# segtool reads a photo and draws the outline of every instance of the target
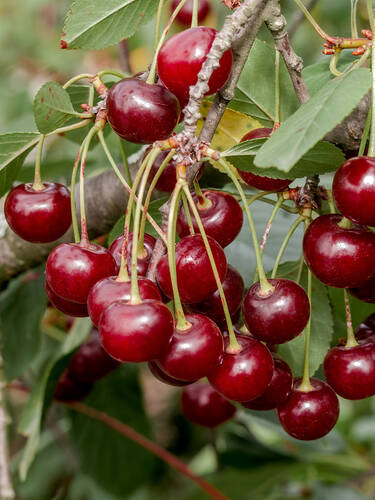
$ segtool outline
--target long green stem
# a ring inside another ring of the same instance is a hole
[[[375,157],[375,35],[372,42],[372,57],[371,61],[372,79],[372,86],[371,109],[371,124],[369,144],[368,156]],[[372,1],[368,0],[368,4],[370,21],[372,31],[375,33],[374,28],[374,17],[372,7]]]
[[[96,75],[100,78],[105,75],[108,75],[115,76],[122,80],[123,79],[131,75],[115,70],[102,70]]]
[[[75,241],[78,244],[80,240],[79,225],[78,227],[77,213],[75,199],[75,192],[76,176],[81,155],[82,151],[82,144],[77,153],[76,157],[72,171],[70,191],[71,191],[71,205],[72,223]]]
[[[313,390],[310,380],[310,370],[309,366],[310,354],[310,347],[311,325],[311,314],[307,325],[305,329],[305,341],[304,364],[303,377],[300,385],[299,390],[306,392]],[[310,304],[310,308],[312,308],[312,275],[310,270],[308,270],[308,289],[307,293],[309,300]]]
[[[372,120],[372,112],[370,107],[367,117],[361,141],[359,150],[358,153],[358,157],[363,156],[366,146],[368,139],[370,129]]]
[[[44,189],[44,186],[41,180],[41,161],[43,149],[43,147],[45,139],[45,135],[41,134],[40,136],[36,158],[35,165],[34,176],[33,189],[37,191],[40,191]]]
[[[326,190],[327,196],[327,200],[329,207],[331,215],[336,213],[336,208],[334,202],[332,191],[333,190]]]
[[[367,0],[367,8],[369,20],[370,26],[372,31],[374,32],[374,13],[373,8],[374,8],[373,4],[373,0]]]
[[[357,17],[357,12],[358,0],[351,0],[351,37],[354,38],[358,38]]]
[[[305,16],[317,32],[322,38],[326,39],[328,36],[315,20],[313,17],[302,2],[301,0],[294,0],[294,1],[304,14]]]
[[[280,124],[281,117],[280,116],[281,111],[280,106],[280,52],[275,47],[275,115],[274,128],[277,128]]]
[[[344,295],[345,307],[346,317],[347,337],[346,346],[347,348],[354,347],[358,345],[358,343],[356,340],[353,328],[352,320],[351,311],[350,307],[349,294],[347,289],[344,289]]]
[[[192,17],[191,28],[196,28],[198,25],[198,6],[199,0],[193,0],[193,6]]]
[[[125,172],[126,180],[130,188],[132,187],[132,180],[128,162],[125,146],[124,141],[123,139],[119,137],[119,139],[121,154],[122,161],[124,168]]]
[[[84,127],[92,123],[92,119],[86,119],[79,122],[78,122],[74,124],[59,128],[47,134],[46,133],[46,137],[57,134],[63,134],[67,132],[79,129]]]
[[[290,228],[283,241],[277,256],[272,273],[271,277],[274,278],[276,277],[278,268],[283,255],[290,239],[293,234],[297,228],[299,224],[305,220],[305,217],[301,215],[294,222]]]
[[[304,256],[303,252],[302,252],[299,263],[298,271],[296,279],[296,282],[299,284],[301,280],[304,266]]]
[[[198,205],[202,208],[206,208],[211,207],[212,203],[208,198],[204,196],[204,194],[201,189],[199,183],[195,178],[193,182],[194,189],[198,198]]]
[[[194,227],[193,225],[191,216],[188,204],[185,193],[182,194],[183,205],[187,221],[190,235],[194,235],[195,233]]]
[[[165,0],[159,0],[159,3],[157,11],[155,27],[154,42],[154,52],[156,52],[158,44],[160,34],[160,30],[161,18],[163,10]]]
[[[78,81],[84,79],[92,79],[93,75],[86,73],[82,74],[80,74],[75,76],[66,82],[63,86],[64,89],[66,89]]]

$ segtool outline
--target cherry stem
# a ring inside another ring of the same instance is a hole
[[[326,192],[327,196],[327,200],[329,207],[331,215],[336,213],[336,208],[334,202],[332,191],[327,189]]]
[[[209,199],[205,197],[200,187],[199,183],[195,178],[193,182],[194,189],[197,195],[198,199],[198,204],[200,208],[209,208],[212,204],[212,203]]]
[[[57,134],[65,134],[65,133],[70,131],[79,129],[84,127],[93,122],[92,121],[91,119],[86,119],[79,122],[78,122],[74,124],[59,128],[47,134],[46,135],[45,133],[46,137]]]
[[[233,353],[238,352],[242,349],[236,338],[229,310],[224,292],[218,271],[206,233],[197,208],[194,202],[194,200],[186,183],[183,189],[199,228],[206,250],[215,279],[224,312],[229,334],[229,347],[227,351]]]
[[[338,226],[342,229],[350,229],[352,226],[352,222],[347,218],[346,217],[342,217],[341,221],[338,224]]]
[[[365,151],[366,146],[368,139],[370,129],[372,120],[372,111],[370,107],[367,117],[365,125],[363,132],[361,141],[358,153],[358,157],[363,156]]]
[[[274,130],[276,130],[280,124],[280,117],[281,113],[280,104],[280,54],[279,50],[275,47],[275,113]]]
[[[63,88],[66,89],[78,81],[83,79],[87,79],[91,80],[93,77],[93,75],[91,74],[83,73],[85,74],[80,74],[73,77],[69,80],[63,85]]]
[[[309,362],[309,358],[311,327],[311,313],[309,320],[305,329],[305,341],[304,364],[303,377],[300,385],[299,390],[306,392],[313,390],[310,380]],[[308,270],[308,287],[307,294],[309,299],[310,305],[310,309],[312,309],[312,275],[310,270]],[[305,220],[306,228],[309,221]]]
[[[302,253],[299,262],[298,272],[297,275],[296,279],[296,283],[300,284],[300,283],[302,276],[304,265],[304,255],[302,251]]]
[[[372,82],[372,86],[371,109],[371,124],[368,153],[368,156],[375,157],[375,35],[372,41],[372,55],[371,60]],[[373,4],[372,0],[367,0],[367,5],[369,20],[371,27],[372,32],[375,33],[374,26],[374,19]]]
[[[291,237],[299,225],[299,224],[305,220],[305,216],[301,215],[294,222],[291,226],[284,239],[278,253],[273,269],[271,276],[272,280],[276,277],[278,268],[281,260],[284,254],[286,248],[288,244]]]
[[[155,28],[154,41],[154,52],[156,52],[158,45],[159,38],[160,34],[160,30],[161,18],[163,10],[165,0],[159,0],[158,8],[157,11]]]
[[[183,191],[182,195],[183,205],[186,216],[187,221],[190,235],[194,235],[195,233],[194,227],[192,221],[188,203],[186,197],[185,193]]]
[[[337,69],[337,64],[340,54],[341,51],[340,50],[336,50],[334,54],[332,56],[330,60],[330,64],[329,67],[330,71],[335,77],[339,77],[343,75],[344,74]]]
[[[357,12],[358,0],[351,0],[351,34],[352,38],[358,38],[357,17]]]
[[[345,307],[346,319],[347,335],[347,339],[345,347],[349,348],[357,346],[358,344],[357,340],[356,340],[353,328],[351,311],[349,298],[349,294],[347,289],[344,289],[344,295]]]
[[[230,178],[234,184],[241,198],[248,220],[252,237],[257,266],[260,279],[260,293],[266,295],[271,293],[274,291],[274,287],[268,282],[264,269],[257,236],[255,226],[251,212],[249,206],[242,188],[237,178],[231,169],[224,160],[220,158],[218,161],[223,167]]]
[[[317,32],[323,39],[325,39],[329,38],[329,37],[319,25],[304,5],[301,0],[293,0],[296,4],[304,14],[305,16]]]
[[[192,17],[191,28],[195,28],[198,27],[198,1],[200,0],[193,0],[193,6]]]
[[[97,77],[101,78],[102,76],[107,75],[115,76],[122,80],[123,79],[131,75],[115,70],[103,70],[97,73]]]
[[[371,31],[374,32],[374,17],[373,4],[373,0],[367,0],[367,8],[369,20]]]
[[[72,223],[75,241],[77,243],[79,243],[80,239],[79,227],[78,226],[77,213],[75,199],[75,192],[76,176],[81,155],[82,151],[82,144],[77,153],[75,161],[73,167],[71,179],[70,193],[71,199],[71,205]]]
[[[119,137],[119,139],[121,154],[122,162],[124,167],[126,178],[126,180],[130,188],[132,187],[132,180],[128,162],[127,157],[124,141],[124,140]]]
[[[43,149],[43,147],[45,139],[45,135],[41,133],[39,141],[37,153],[35,163],[34,179],[33,186],[32,186],[35,191],[40,191],[44,189],[44,186],[41,180],[41,161]]]

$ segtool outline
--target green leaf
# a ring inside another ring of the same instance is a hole
[[[350,113],[369,90],[371,85],[371,72],[366,68],[360,68],[328,82],[308,101],[304,104],[277,129],[260,150],[255,159],[255,165],[259,167],[275,167],[285,172],[289,172],[303,156],[307,152]]]
[[[72,4],[65,21],[62,37],[62,47],[70,49],[100,49],[116,44],[125,38],[129,38],[144,24],[151,20],[158,6],[158,0],[77,0]]]
[[[35,97],[33,102],[34,118],[39,131],[43,134],[46,134],[55,130],[63,125],[72,115],[76,114],[69,96],[69,94],[59,83],[52,81],[46,83],[40,88]]]

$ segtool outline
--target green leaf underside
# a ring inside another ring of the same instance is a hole
[[[129,38],[144,24],[151,20],[157,8],[158,0],[106,0],[105,2],[97,0],[76,0],[73,4],[66,18],[63,30],[62,39],[67,44],[66,48],[73,49],[101,49],[116,44],[125,38]]]
[[[275,167],[285,172],[289,171],[303,156],[307,152],[350,113],[371,87],[371,72],[366,68],[360,68],[328,82],[308,101],[304,104],[280,126],[257,154],[254,164],[259,167]]]
[[[51,81],[46,83],[40,88],[35,97],[33,102],[34,118],[39,131],[43,134],[46,134],[55,130],[63,125],[70,118],[72,114],[76,113],[71,102],[69,94],[59,83]]]

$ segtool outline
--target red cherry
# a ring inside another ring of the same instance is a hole
[[[366,318],[363,323],[370,328],[374,330],[375,330],[375,313],[373,313]]]
[[[240,402],[246,402],[261,396],[267,388],[273,376],[273,359],[268,349],[260,342],[248,336],[238,335],[237,339],[242,348],[241,352],[235,353],[224,352],[220,364],[208,377],[209,381],[214,388],[224,396],[229,399]]]
[[[341,213],[346,217],[359,224],[364,225],[375,226],[375,158],[364,156],[349,159],[339,168],[334,177],[332,187],[332,191],[336,205]]]
[[[136,143],[147,144],[160,140],[166,139],[170,136],[178,122],[180,113],[180,109],[178,101],[174,95],[166,88],[160,85],[152,85],[135,78],[126,78],[115,84],[110,90],[108,94],[107,103],[108,121],[115,132],[121,137],[128,141]]]
[[[182,301],[186,303],[191,303],[200,302],[206,298],[212,292],[217,289],[216,283],[202,237],[199,235],[191,235],[183,238],[177,243],[175,248],[176,254],[176,262],[177,278],[180,296]],[[157,267],[157,281],[164,294],[171,298],[173,294],[169,270],[168,260],[168,256],[164,255],[159,261]],[[225,254],[219,244],[212,238],[208,237],[209,244],[218,270],[219,276],[222,281],[226,277],[227,265]]]
[[[146,275],[149,263],[152,256],[154,246],[156,241],[154,237],[146,233],[144,235],[144,249],[145,255],[137,257],[137,272],[139,276],[144,276]],[[119,270],[121,265],[122,249],[124,240],[124,236],[120,235],[113,241],[109,249],[110,253],[113,255]],[[127,267],[129,274],[131,271],[131,267],[132,251],[133,243],[132,238],[133,234],[131,231],[128,238],[127,253]]]
[[[216,324],[208,318],[199,314],[187,314],[186,319],[191,325],[187,330],[179,330],[175,327],[171,340],[165,352],[157,361],[161,369],[174,379],[190,381],[194,381],[204,377],[214,369],[215,369],[223,352],[223,338]]]
[[[291,394],[286,402],[276,410],[281,424],[286,432],[295,438],[301,440],[313,440],[321,438],[330,432],[335,425],[339,415],[339,404],[338,399],[335,393],[329,385],[320,380],[312,378],[310,380],[313,390],[307,391],[300,390],[301,379],[296,379]]]
[[[302,287],[290,279],[270,279],[269,283],[275,287],[274,291],[269,294],[261,294],[259,282],[251,286],[244,299],[242,308],[243,316],[246,326],[253,336],[259,340],[273,344],[280,344],[291,340],[301,333],[305,327],[310,317],[310,304],[306,293]]]
[[[356,328],[355,333],[356,338],[358,342],[367,341],[371,341],[375,342],[375,313],[368,317]]]
[[[371,303],[375,303],[375,277],[367,281],[360,287],[354,288],[350,288],[349,291],[353,296],[360,300],[364,302]]]
[[[213,428],[232,418],[236,412],[236,408],[233,404],[212,388],[209,384],[201,382],[197,382],[184,388],[181,397],[182,410],[186,418],[195,424],[210,428]]]
[[[195,193],[193,197],[206,233],[217,241],[223,247],[229,245],[236,237],[239,233],[241,229],[243,221],[243,215],[242,208],[234,197],[229,194],[223,192],[204,190],[203,192],[204,196],[208,201],[209,206],[200,206],[198,197]],[[179,236],[182,237],[189,235],[189,226],[184,208],[182,207],[179,212],[177,222],[177,231]],[[199,233],[199,228],[196,220],[190,210],[193,225],[195,232]]]
[[[78,317],[86,317],[89,315],[87,305],[69,301],[64,299],[60,297],[56,294],[54,292],[49,285],[46,280],[45,287],[47,296],[51,304],[57,309],[69,316]]]
[[[64,372],[60,378],[56,387],[54,397],[57,401],[68,402],[80,401],[86,398],[91,391],[93,386],[92,383],[79,382],[73,378],[71,378],[67,372]]]
[[[293,382],[293,377],[289,365],[275,354],[272,354],[274,362],[274,369],[272,379],[265,392],[260,396],[254,400],[242,403],[242,405],[246,408],[254,410],[263,411],[274,409],[285,403],[292,390]]]
[[[192,16],[193,10],[194,0],[187,0],[186,2],[177,15],[176,19],[180,23],[185,26],[190,26],[192,21]],[[210,4],[208,0],[199,0],[198,5],[198,10],[197,14],[198,18],[198,22],[199,24],[206,18],[210,11]],[[179,0],[173,0],[171,7],[171,13],[176,9],[180,2]]]
[[[61,237],[69,229],[71,222],[70,192],[65,186],[55,183],[43,183],[44,190],[35,190],[32,183],[18,185],[10,191],[5,201],[4,212],[7,221],[12,230],[24,240],[35,243],[45,243],[54,241]]]
[[[235,315],[239,309],[242,300],[244,289],[244,283],[242,278],[238,271],[228,264],[226,277],[222,283],[223,290],[226,298],[229,311],[231,316]],[[225,316],[222,304],[218,290],[217,290],[211,294],[203,301],[197,304],[193,304],[190,308],[196,312],[201,313],[207,316],[217,323],[225,322]]]
[[[98,326],[103,312],[110,304],[119,300],[129,301],[131,297],[131,282],[117,281],[117,276],[110,276],[99,281],[92,287],[88,296],[87,304],[90,317],[94,325]],[[142,300],[151,299],[161,301],[161,296],[158,287],[150,280],[140,276],[138,279],[139,292]]]
[[[167,306],[156,300],[146,300],[139,304],[133,304],[122,301],[113,302],[102,314],[99,326],[99,331],[103,347],[111,356],[120,361],[138,362],[154,360],[160,357],[165,351],[173,333],[173,317]]]
[[[375,234],[362,227],[354,226],[349,229],[342,228],[338,225],[343,218],[339,215],[322,215],[311,223],[304,236],[303,247],[306,263],[317,278],[326,285],[340,288],[353,287],[359,287],[365,284],[375,273]]]
[[[197,81],[198,74],[203,64],[212,45],[217,32],[215,29],[206,27],[197,27],[188,29],[173,36],[164,43],[159,52],[157,63],[159,77],[163,83],[179,100],[182,105],[188,100],[190,86],[193,86]],[[210,95],[216,93],[226,82],[231,72],[233,57],[231,49],[225,52],[220,60],[219,67],[214,70],[209,81],[209,88],[206,95]]]
[[[184,381],[176,379],[172,377],[162,370],[161,368],[156,361],[149,361],[148,364],[149,369],[156,379],[168,385],[176,386],[180,387],[188,385],[192,383],[193,382]]]
[[[261,176],[248,172],[237,170],[243,180],[249,185],[258,189],[262,191],[282,191],[286,189],[293,181],[288,179],[268,178],[270,177]],[[253,139],[269,137],[272,132],[272,128],[258,128],[249,132],[244,136],[242,138],[240,142],[242,142]]]
[[[48,258],[46,266],[46,279],[53,292],[62,298],[71,302],[86,303],[89,292],[91,288],[96,282],[105,277],[114,275],[116,272],[116,263],[110,252],[106,249],[96,244],[90,244],[88,248],[74,243],[63,243],[55,248],[51,253]]]

